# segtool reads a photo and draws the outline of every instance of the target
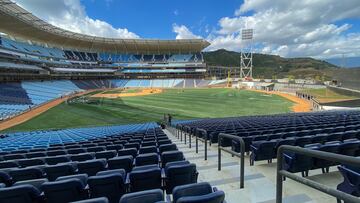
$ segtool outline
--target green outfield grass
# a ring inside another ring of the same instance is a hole
[[[89,104],[74,104],[70,105],[63,103],[36,117],[29,121],[7,130],[8,131],[23,131],[43,129],[54,129],[75,127],[94,126],[117,124],[124,124],[154,121],[161,121],[165,113],[169,113],[173,115],[174,119],[187,119],[202,118],[225,117],[247,115],[272,114],[290,112],[291,102],[279,96],[273,95],[268,95],[260,93],[243,90],[227,89],[187,89],[183,90],[169,89],[160,94],[144,96],[119,98],[120,99],[101,99],[103,103],[99,105]]]

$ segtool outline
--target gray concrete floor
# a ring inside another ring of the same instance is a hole
[[[200,142],[199,153],[195,153],[195,144],[194,140],[191,149],[187,143],[186,145],[178,139],[166,129],[165,131],[172,140],[184,154],[187,160],[196,164],[199,172],[199,182],[209,182],[214,186],[224,191],[226,195],[226,203],[265,203],[275,202],[276,182],[276,160],[269,164],[265,161],[255,162],[254,166],[249,166],[249,156],[245,156],[245,188],[240,190],[240,162],[238,157],[232,157],[227,152],[222,152],[222,170],[218,172],[217,165],[218,161],[217,150],[217,145],[213,145],[208,148],[208,160],[204,161],[204,143]],[[329,203],[336,202],[336,199],[319,191],[298,183],[287,178],[284,183],[283,202],[287,203],[324,202]],[[307,178],[334,188],[343,180],[336,167],[332,167],[329,174],[322,174],[321,170],[311,170]]]

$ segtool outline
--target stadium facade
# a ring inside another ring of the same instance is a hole
[[[0,38],[0,65],[1,75],[0,80],[5,81],[28,79],[69,78],[74,79],[114,77],[131,79],[138,78],[204,78],[206,73],[206,66],[201,51],[209,46],[209,42],[202,39],[176,40],[138,39],[122,39],[98,37],[76,33],[59,28],[48,23],[33,15],[10,0],[1,0],[0,5],[0,32],[4,33]]]

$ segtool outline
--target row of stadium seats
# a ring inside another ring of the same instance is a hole
[[[83,128],[67,129],[51,131],[38,131],[26,132],[10,133],[4,138],[0,140],[0,151],[5,152],[20,150],[37,150],[47,148],[52,145],[58,144],[62,144],[85,141],[92,139],[107,137],[113,135],[120,134],[137,132],[137,131],[145,133],[154,133],[159,129],[153,129],[158,125],[155,123],[147,123],[143,124],[134,124],[115,126],[94,127],[88,128]]]
[[[122,188],[118,186],[122,184],[113,185],[112,190],[104,190],[94,181],[104,177],[100,175],[87,180],[89,186],[84,186],[82,181],[76,178],[80,177],[71,178],[73,177],[65,177],[63,181],[59,180],[55,184],[47,183],[42,183],[40,190],[33,186],[25,184],[8,188],[0,189],[0,199],[6,202],[11,201],[19,203],[25,203],[29,202],[34,203],[45,202],[58,203],[62,203],[69,199],[73,203],[110,203],[114,202],[125,203],[161,203],[170,202],[168,196],[164,197],[164,192],[160,189],[144,190],[144,191],[128,193],[122,195],[119,201],[111,201]],[[214,203],[223,203],[225,198],[225,193],[206,182],[176,186],[173,191],[173,203],[197,203],[201,202]],[[119,181],[121,183],[118,172],[113,175],[108,177],[114,178],[113,182]],[[103,197],[95,197],[104,194],[108,194],[111,198]],[[100,180],[103,186],[105,181]],[[70,187],[66,187],[66,183],[70,185]],[[41,194],[41,189],[43,190],[43,194]],[[92,199],[86,199],[90,197]]]
[[[198,174],[195,164],[185,161],[183,154],[158,127],[153,126],[144,130],[140,130],[124,133],[115,132],[111,129],[105,130],[110,133],[105,136],[88,137],[84,140],[76,142],[53,143],[46,148],[21,149],[9,152],[2,152],[0,166],[0,190],[0,201],[30,202],[68,202],[101,197],[100,201],[109,202],[132,202],[132,198],[140,195],[142,199],[134,202],[144,202],[147,193],[156,191],[159,195],[159,200],[164,200],[163,189],[168,195],[173,193],[173,202],[179,202],[215,200],[220,203],[224,200],[224,192],[215,190],[207,183],[196,183]],[[20,135],[8,134],[7,140]],[[190,187],[194,191],[187,191]],[[205,191],[209,186],[211,190]]]
[[[34,45],[24,42],[19,42],[8,38],[0,37],[0,47],[10,50],[15,51],[26,54],[37,56],[40,58],[53,58],[61,61],[66,59],[76,61],[80,61],[89,62],[91,61],[96,62],[100,61],[106,62],[121,63],[144,62],[170,62],[168,63],[177,62],[194,62],[203,61],[201,53],[195,54],[175,54],[171,55],[167,54],[161,55],[139,55],[127,54],[105,53],[95,53],[83,52],[67,50],[63,50],[56,48],[51,48],[42,46]]]
[[[254,116],[233,118],[206,119],[187,121],[175,121],[171,124],[178,129],[204,139],[208,139],[212,142],[218,142],[219,134],[224,133],[235,135],[241,137],[245,143],[245,151],[249,153],[250,165],[254,165],[255,161],[267,160],[269,164],[277,156],[277,152],[280,146],[286,145],[302,147],[308,149],[354,157],[360,157],[360,111],[329,111],[326,112],[286,114],[267,116]],[[335,162],[307,156],[291,152],[284,152],[284,169],[292,173],[296,173],[301,172],[302,176],[308,176],[310,170],[314,170],[321,169],[323,173],[329,173],[330,167],[340,165]],[[343,182],[338,185],[337,189],[355,196],[360,196],[360,168],[352,166],[337,166],[343,177]],[[227,147],[231,146],[231,150],[240,152],[240,143],[236,140],[229,140],[224,137],[221,141],[223,147]],[[197,129],[204,129],[205,131],[201,131]]]
[[[309,170],[317,169],[321,168],[323,173],[328,173],[331,166],[339,165],[338,163],[321,159],[314,158],[308,157],[302,155],[291,153],[285,153],[284,155],[285,161],[284,165],[284,169],[294,173],[298,172],[302,172],[303,176],[308,176]],[[352,140],[347,140],[343,142],[337,141],[330,142],[323,144],[318,143],[314,144],[305,145],[304,147],[308,149],[316,150],[333,153],[345,155],[350,156],[356,156],[354,157],[360,156],[360,140],[354,139]]]
[[[324,133],[333,133],[354,130],[359,130],[360,126],[360,111],[341,111],[339,112],[323,112],[299,114],[288,114],[265,116],[256,116],[232,118],[211,119],[207,119],[184,122],[178,123],[173,121],[173,126],[183,130],[189,133],[195,134],[197,129],[202,129],[206,130],[207,134],[206,136],[211,142],[216,143],[218,139],[218,135],[221,133],[226,133],[244,137],[251,137],[265,135],[279,136],[284,138],[289,137],[312,135]],[[232,142],[226,142],[227,140],[225,141],[226,145],[230,146]],[[199,134],[200,137],[205,137],[205,135]]]

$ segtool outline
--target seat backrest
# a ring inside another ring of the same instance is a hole
[[[43,171],[37,168],[24,168],[22,169],[14,169],[9,171],[9,175],[11,176],[13,181],[15,182],[19,181],[35,179],[42,178],[43,176]]]
[[[151,189],[153,190],[149,190],[138,192],[129,193],[122,196],[119,202],[120,203],[140,203],[149,202],[153,203],[161,201],[165,200],[164,199],[163,191],[160,189]]]
[[[43,159],[37,158],[31,158],[33,159],[29,159],[19,160],[18,163],[21,167],[27,167],[31,166],[44,165],[45,163]]]
[[[174,165],[169,165],[165,168],[166,180],[166,189],[168,194],[172,192],[173,188],[177,186],[182,185],[194,183],[197,183],[197,174],[196,165],[194,164],[176,164]]]
[[[118,151],[122,149],[123,149],[123,145],[119,144],[115,144],[111,145],[107,145],[106,148],[108,150],[114,150]]]
[[[5,203],[35,203],[39,201],[40,199],[40,191],[38,190],[34,187],[30,185],[18,185],[20,186],[16,186],[4,188],[0,188],[0,202]]]
[[[121,196],[126,193],[126,189],[125,182],[126,177],[123,176],[118,173],[114,173],[112,174],[102,175],[98,175],[90,177],[88,180],[88,184],[90,189],[90,193],[92,198],[99,197],[107,197],[110,203],[118,203],[120,199]]]
[[[21,154],[7,154],[3,156],[3,159],[6,160],[11,160],[24,159],[25,157],[25,155]]]
[[[54,156],[65,155],[68,153],[64,150],[55,150],[53,151],[47,151],[47,156]]]
[[[110,150],[108,151],[104,151],[95,153],[95,157],[98,159],[109,159],[115,157],[117,153],[118,152],[114,150]]]
[[[18,165],[17,161],[4,161],[0,162],[0,169],[11,168],[19,167],[19,163]]]
[[[139,150],[139,154],[153,153],[157,153],[157,147],[155,146],[149,146],[145,147],[141,147]]]
[[[138,150],[140,146],[140,144],[138,143],[126,143],[125,145],[124,143],[124,148],[127,149],[132,148],[136,148]]]
[[[69,154],[77,154],[86,153],[87,152],[86,149],[82,148],[75,148],[73,149],[68,149],[67,152]]]
[[[198,196],[188,196],[179,198],[176,202],[177,203],[221,203],[224,201],[225,197],[225,193],[222,191],[217,191],[209,194]]]
[[[95,147],[91,147],[87,148],[87,151],[90,152],[99,152],[104,151],[107,149],[103,146],[97,146]]]
[[[145,190],[161,188],[161,169],[159,168],[149,168],[151,169],[138,170],[130,172],[129,178],[130,180],[130,189],[133,193],[134,192]]]
[[[85,173],[89,175],[89,176],[93,176],[97,174],[96,173],[100,171],[105,170],[106,162],[106,160],[102,159],[98,159],[96,160],[92,160],[81,162],[78,163],[77,166],[79,173]]]
[[[72,161],[80,161],[80,162],[94,159],[94,155],[91,153],[81,153],[83,154],[71,155],[70,157]]]
[[[44,152],[31,152],[33,153],[29,153],[25,154],[26,158],[32,158],[45,157],[46,155],[46,153]]]
[[[161,161],[162,167],[165,167],[166,164],[170,162],[179,161],[180,161],[184,160],[184,156],[182,152],[180,151],[166,151],[161,154]]]
[[[198,196],[205,195],[209,194],[213,192],[213,190],[210,184],[206,182],[201,182],[203,183],[197,183],[184,185],[178,186],[173,189],[173,198],[174,202],[177,202],[178,199],[183,197],[190,196]]]
[[[129,155],[133,156],[135,158],[137,154],[137,149],[135,148],[126,148],[128,149],[123,149],[118,151],[118,156],[122,156]]]
[[[80,180],[73,178],[75,179],[61,180],[62,181],[48,182],[44,183],[41,187],[42,191],[44,191],[45,199],[46,197],[46,202],[51,203],[64,203],[81,200],[87,198],[87,196],[84,190],[84,186],[82,182]]]
[[[135,165],[137,166],[141,166],[148,165],[157,164],[159,163],[158,156],[156,153],[150,153],[146,154],[141,154],[136,157],[135,161]]]
[[[67,155],[63,155],[61,156],[47,157],[45,158],[45,162],[49,165],[55,165],[59,163],[63,163],[71,161],[70,160],[70,159]]]
[[[56,179],[56,181],[60,181],[64,180],[75,179],[80,180],[78,181],[82,182],[83,185],[86,185],[87,184],[88,176],[87,174],[74,174],[76,175],[61,176]]]
[[[162,153],[166,151],[172,151],[177,150],[177,148],[176,144],[162,144],[164,145],[160,145],[159,148],[159,152]]]
[[[57,179],[58,177],[63,176],[71,175],[75,174],[75,167],[71,164],[57,164],[59,165],[49,166],[48,166],[44,168],[44,172],[46,173],[46,177],[51,181],[53,181]]]
[[[109,170],[110,169],[123,169],[127,172],[130,172],[132,170],[133,166],[133,157],[130,155],[126,156],[121,156],[112,158],[107,161]]]
[[[72,202],[70,203],[109,203],[108,199],[105,197],[98,197],[100,198],[95,198],[84,200],[83,200]]]

